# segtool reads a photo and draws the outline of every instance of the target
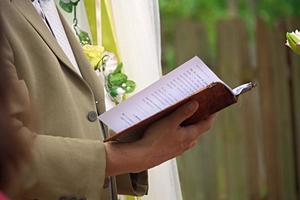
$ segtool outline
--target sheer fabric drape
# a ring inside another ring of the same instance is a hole
[[[117,42],[125,69],[130,78],[136,81],[137,85],[137,90],[143,89],[161,77],[161,44],[160,29],[159,6],[157,0],[142,1],[140,0],[111,0],[111,5],[113,18],[117,37]],[[169,200],[180,200],[182,199],[176,161],[175,158],[149,171],[150,188],[148,196],[141,198],[144,200],[156,200],[160,199]]]

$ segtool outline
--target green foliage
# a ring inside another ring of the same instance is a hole
[[[80,0],[60,0],[59,3],[59,4],[63,10],[69,13],[72,13],[73,11],[73,7],[76,6],[78,5],[76,4],[78,4]]]
[[[199,22],[205,26],[208,33],[210,48],[213,51],[211,55],[215,55],[216,39],[216,26],[219,20],[232,17],[232,13],[229,12],[228,8],[229,0],[159,0],[161,13],[162,25],[163,34],[167,41],[165,41],[164,57],[167,67],[174,66],[174,58],[175,58],[173,46],[174,36],[176,22],[180,19],[190,19]],[[236,2],[237,13],[234,13],[235,16],[240,16],[247,24],[249,35],[253,42],[255,32],[255,17],[259,16],[269,22],[288,16],[300,16],[300,0],[230,0]]]
[[[202,22],[207,28],[209,32],[210,39],[214,38],[214,29],[216,21],[226,15],[226,0],[160,0],[160,5],[162,18],[167,32],[172,30],[168,28],[174,26],[174,24],[179,18],[190,19]]]
[[[271,21],[275,19],[280,18],[287,16],[299,16],[300,14],[300,1],[298,0],[262,0],[264,1],[260,1],[260,3],[258,5],[259,10],[258,15],[264,17],[266,20]]]
[[[160,0],[160,7],[162,12],[162,17],[177,17],[190,18],[202,21],[207,23],[212,22],[216,19],[222,17],[226,17],[228,13],[228,0]],[[241,14],[245,16],[253,15],[257,15],[265,17],[271,20],[278,18],[278,17],[300,15],[300,1],[298,0],[235,0],[238,10],[237,14]]]
[[[135,90],[136,86],[136,83],[135,82],[131,80],[127,80],[125,84],[122,84],[122,88],[127,92],[125,93],[131,93]]]
[[[60,0],[59,3],[59,4],[63,10],[69,13],[72,13],[73,11],[73,7],[72,3],[66,3],[62,0]]]
[[[118,88],[122,88],[125,92],[126,94],[131,93],[135,90],[136,86],[136,83],[133,81],[128,79],[127,75],[122,73],[123,63],[119,63],[115,71],[108,76],[108,86],[111,90],[111,96],[116,97],[117,95],[117,90]]]
[[[300,41],[300,34],[297,30],[296,32],[288,33],[286,35],[288,43],[288,45],[296,54],[300,55],[300,45],[299,47]]]
[[[122,62],[118,64],[117,67],[113,73],[114,74],[121,73],[122,72],[123,64]]]
[[[166,62],[167,71],[170,71],[175,65],[175,58],[173,45],[174,37],[174,33],[176,30],[176,22],[180,19],[190,19],[194,21],[198,21],[202,23],[207,28],[210,46],[214,47],[215,45],[216,32],[215,31],[216,22],[222,17],[226,16],[226,0],[160,0],[160,5],[162,24],[163,25],[162,29],[164,32],[164,38],[167,38],[164,54],[164,58]]]
[[[215,16],[224,11],[226,7],[226,1],[224,0],[212,0],[208,1],[200,0],[161,0],[160,2],[160,6],[163,12],[163,15],[172,15],[180,17],[190,17],[196,19],[207,19],[207,16]]]
[[[88,33],[82,30],[81,31],[78,27],[78,29],[76,29],[76,33],[78,37],[81,44],[84,45],[91,45],[92,43]]]
[[[110,95],[113,97],[117,97],[118,93],[117,91],[119,87],[117,86],[111,86],[110,89]]]
[[[114,86],[120,86],[127,81],[128,77],[125,74],[121,73],[117,73],[113,74],[110,74],[108,77],[109,85]]]

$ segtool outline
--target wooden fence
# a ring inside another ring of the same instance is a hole
[[[196,147],[178,158],[178,163],[184,200],[294,200],[299,199],[300,168],[300,59],[291,52],[285,45],[285,33],[300,27],[300,19],[288,19],[269,24],[260,19],[256,19],[256,32],[255,41],[250,42],[247,33],[245,24],[241,19],[234,18],[220,21],[217,25],[217,33],[216,59],[212,59],[208,43],[207,32],[201,24],[185,20],[178,22],[174,28],[174,46],[176,62],[179,65],[196,54],[200,57],[227,83],[233,87],[245,82],[253,80],[258,83],[258,88],[251,92],[241,97],[239,103],[219,113],[216,124],[210,132],[202,136]]]

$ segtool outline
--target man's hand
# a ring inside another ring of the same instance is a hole
[[[195,145],[199,136],[206,132],[212,126],[215,116],[213,116],[192,125],[183,127],[180,124],[194,114],[198,108],[198,104],[195,100],[180,107],[173,113],[150,126],[145,133],[142,139],[138,141],[130,143],[122,144],[106,143],[107,159],[106,175],[109,176],[117,175],[125,173],[133,173],[140,172],[158,165],[181,154]]]

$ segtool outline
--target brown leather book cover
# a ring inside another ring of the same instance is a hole
[[[233,90],[228,86],[198,57],[194,57],[149,86],[120,104],[99,116],[99,119],[117,133],[111,134],[105,141],[112,141],[127,142],[135,140],[142,136],[146,129],[153,123],[173,112],[182,105],[191,100],[195,100],[199,102],[199,107],[194,115],[182,123],[182,126],[189,125],[207,117],[212,114],[237,102],[238,96],[252,89],[256,85],[252,83],[243,84]]]
[[[183,126],[192,124],[202,119],[204,119],[212,114],[217,112],[237,102],[239,95],[255,87],[255,85],[251,83],[244,91],[240,91],[237,95],[233,93],[234,92],[222,83],[212,83],[211,85],[189,97],[162,111],[136,124],[121,132],[116,134],[112,134],[110,137],[105,140],[105,142],[111,141],[128,142],[137,139],[142,136],[144,132],[148,127],[150,125],[154,122],[164,117],[173,112],[182,105],[186,103],[191,100],[195,100],[199,102],[199,107],[195,114],[185,121],[183,122]]]

